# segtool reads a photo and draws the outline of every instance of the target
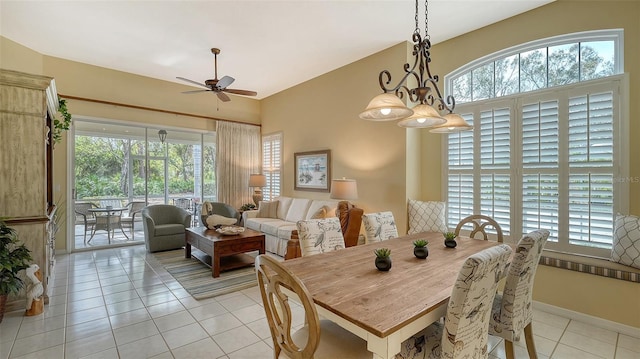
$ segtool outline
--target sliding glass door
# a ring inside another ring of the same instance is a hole
[[[202,200],[216,200],[215,151],[215,134],[170,130],[162,138],[157,134],[160,129],[80,120],[74,122],[75,134],[73,167],[75,175],[72,197],[74,204],[74,215],[69,216],[70,223],[75,223],[75,234],[74,249],[140,243],[144,238],[139,214],[131,219],[135,207],[156,204],[174,204],[189,210],[196,216]],[[109,208],[113,209],[108,220],[110,226],[95,226],[96,219],[95,212]]]

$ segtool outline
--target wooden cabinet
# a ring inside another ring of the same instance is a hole
[[[42,272],[45,291],[45,304],[48,300],[55,261],[54,250],[53,216],[55,212],[52,195],[52,139],[49,129],[53,115],[57,112],[58,103],[54,80],[48,77],[0,69],[0,215],[8,225],[18,231],[18,237],[31,251],[33,263],[38,264]],[[24,292],[9,298],[9,306],[14,304],[25,298]]]

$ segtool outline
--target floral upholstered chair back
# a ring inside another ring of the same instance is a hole
[[[532,302],[533,282],[542,251],[550,232],[546,230],[537,230],[524,236],[517,245],[514,257],[511,263],[502,295],[502,300],[495,300],[496,305],[500,305],[499,310],[494,310],[490,329],[490,333],[504,338],[510,341],[518,341],[523,330],[532,320],[533,313]]]
[[[460,271],[454,285],[448,305],[444,326],[439,322],[435,322],[402,343],[400,353],[396,355],[396,359],[442,358],[453,359],[473,359],[488,358],[488,350],[487,346],[491,309],[491,305],[496,294],[497,286],[503,275],[512,251],[508,245],[503,244],[486,249],[467,258]]]
[[[340,220],[336,217],[330,217],[323,219],[318,219],[302,220],[297,222],[297,226],[302,256],[306,256],[323,253],[345,248],[344,240],[341,228]]]
[[[497,290],[498,283],[503,276],[504,271],[512,252],[511,248],[507,245],[500,245],[482,251],[469,257],[465,262],[458,276],[448,305],[442,342],[442,358],[488,358],[487,350],[488,328],[490,320],[491,306]]]
[[[366,235],[366,242],[369,243],[378,242],[389,239],[398,237],[397,226],[392,212],[386,211],[388,212],[382,212],[366,214],[363,215],[363,219]]]

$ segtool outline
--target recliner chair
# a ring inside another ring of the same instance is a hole
[[[153,252],[176,249],[182,248],[185,244],[185,228],[189,227],[191,223],[191,214],[185,210],[172,205],[154,205],[143,208],[142,215],[145,239],[145,245],[148,252]]]

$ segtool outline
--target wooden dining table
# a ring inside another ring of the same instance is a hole
[[[293,272],[305,285],[313,298],[319,315],[334,322],[365,340],[373,358],[393,358],[401,349],[402,342],[445,315],[448,301],[458,274],[466,258],[475,253],[501,243],[462,237],[456,238],[458,244],[456,248],[445,248],[442,233],[418,233],[380,242],[357,246],[321,254],[284,261],[283,265]],[[376,270],[375,263],[374,249],[383,247],[391,249],[392,267],[388,272]],[[429,256],[425,259],[418,259],[413,254],[413,242],[416,238],[429,240]]]

